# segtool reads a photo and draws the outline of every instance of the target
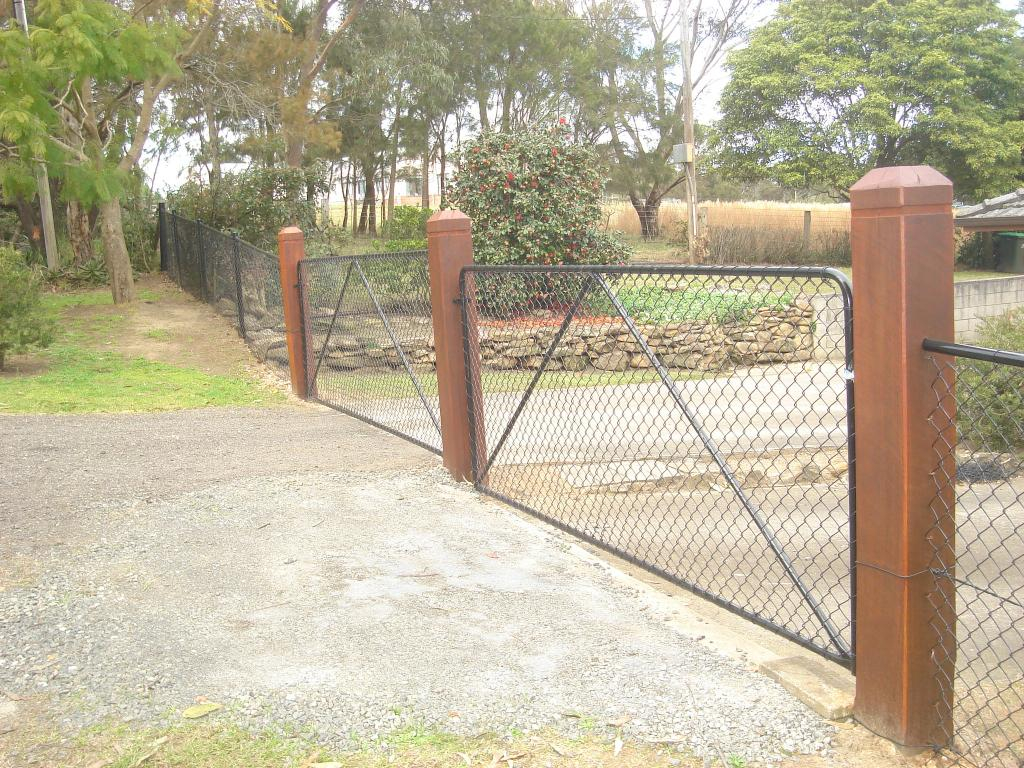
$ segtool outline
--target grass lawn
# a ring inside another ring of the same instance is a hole
[[[342,752],[319,746],[304,734],[269,732],[254,734],[232,724],[203,722],[160,729],[133,729],[125,725],[91,728],[78,737],[70,748],[70,754],[60,764],[66,768],[223,768],[377,768],[465,768],[469,766],[504,768],[575,768],[579,766],[614,765],[618,768],[671,767],[693,768],[703,763],[669,746],[623,741],[617,754],[614,735],[599,736],[593,724],[576,739],[549,732],[500,736],[462,737],[424,727],[409,726],[359,748]],[[733,757],[729,764],[743,766],[745,762]]]
[[[0,413],[61,413],[155,411],[212,406],[267,405],[283,401],[283,395],[242,369],[230,374],[208,372],[194,366],[176,364],[121,350],[122,341],[131,334],[145,336],[153,346],[170,340],[171,332],[163,328],[139,328],[137,307],[114,308],[108,288],[45,295],[45,307],[56,317],[60,330],[53,346],[32,356],[32,364],[23,375],[10,371],[0,374]],[[183,299],[169,290],[141,290],[139,301],[158,306],[175,301],[180,308]],[[18,361],[12,361],[11,368],[16,369]]]
[[[321,367],[318,379],[322,399],[340,396],[356,399],[401,399],[417,397],[417,392],[410,378],[402,368],[380,373],[365,373],[329,370]],[[660,378],[654,369],[632,369],[623,372],[605,371],[552,371],[543,373],[537,383],[535,390],[571,389],[659,382]],[[481,387],[485,393],[524,392],[536,371],[530,370],[497,371],[484,369],[481,375]],[[417,371],[416,375],[426,396],[437,396],[437,377],[433,371]],[[674,381],[713,377],[715,371],[683,371],[672,369],[671,374]]]

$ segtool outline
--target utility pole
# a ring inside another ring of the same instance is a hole
[[[690,34],[689,0],[680,0],[680,40],[682,75],[682,93],[684,117],[684,128],[683,165],[686,177],[686,186],[688,213],[688,229],[691,245],[699,234],[695,156],[692,82],[691,69],[692,45]]]
[[[47,268],[52,271],[60,267],[56,238],[48,175],[45,162],[40,159],[36,169],[36,175],[42,225],[44,246]],[[17,20],[21,25],[26,36],[29,37],[29,31],[27,13],[24,0],[13,0],[14,9]]]

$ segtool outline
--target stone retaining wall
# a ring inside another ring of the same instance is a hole
[[[712,321],[637,325],[641,335],[666,367],[673,369],[716,370],[725,366],[804,361],[813,357],[815,310],[810,302],[798,299],[789,306],[762,308],[743,322],[719,323]],[[620,320],[598,324],[573,324],[555,349],[545,370],[586,371],[621,371],[652,368],[652,363]],[[483,368],[494,370],[537,370],[557,331],[556,319],[538,317],[531,323],[529,317],[510,327],[481,326],[480,349]],[[355,334],[345,329],[333,336],[323,364],[336,370],[380,369],[381,365],[398,368],[402,360],[394,346],[382,344],[384,330],[365,327]],[[432,338],[403,339],[402,348],[410,363],[419,369],[432,370],[435,360]],[[372,326],[379,321],[366,317],[363,322]]]

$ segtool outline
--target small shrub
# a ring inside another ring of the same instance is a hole
[[[428,208],[422,208],[414,206],[395,206],[391,217],[385,224],[382,231],[385,240],[419,240],[426,238],[426,224],[433,211]]]
[[[964,440],[978,449],[1000,453],[1024,450],[1024,372],[1020,368],[1004,365],[961,359],[957,367],[957,391],[962,401],[957,417]],[[976,343],[981,346],[1008,351],[1024,351],[1024,310],[1014,310],[986,321],[982,326]]]
[[[984,236],[978,232],[970,232],[960,229],[956,229],[954,234],[955,256],[955,269],[971,269],[994,270],[996,265],[996,260],[992,249],[986,250]]]
[[[41,301],[41,284],[37,274],[27,267],[19,253],[8,247],[0,248],[0,370],[4,369],[6,355],[23,352],[33,348],[45,348],[52,343],[55,327],[52,319],[45,310]]]
[[[533,130],[511,133],[486,132],[466,144],[458,172],[449,189],[448,204],[466,213],[473,221],[474,256],[477,262],[488,264],[621,264],[630,256],[627,246],[612,236],[598,231],[601,218],[600,202],[603,183],[597,156],[592,148],[572,143],[565,125],[558,125],[549,130]]]
[[[151,272],[159,268],[159,258],[157,252],[157,222],[155,214],[149,207],[136,202],[132,202],[122,208],[122,218],[124,238],[133,269],[137,272]]]
[[[348,230],[339,226],[329,225],[312,233],[306,238],[306,255],[310,258],[316,258],[342,254],[346,252],[351,244],[352,236]]]
[[[423,250],[427,248],[427,242],[426,238],[412,238],[408,239],[389,239],[383,245],[383,252],[393,253],[407,251]]]

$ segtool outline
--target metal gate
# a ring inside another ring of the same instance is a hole
[[[306,363],[310,398],[397,435],[438,454],[441,450],[440,426],[426,250],[407,252],[307,259],[299,263],[299,290],[306,343]]]
[[[854,658],[854,458],[851,288],[842,272],[822,268],[694,267],[476,266],[461,272],[475,485],[480,489],[655,572],[850,668]]]

